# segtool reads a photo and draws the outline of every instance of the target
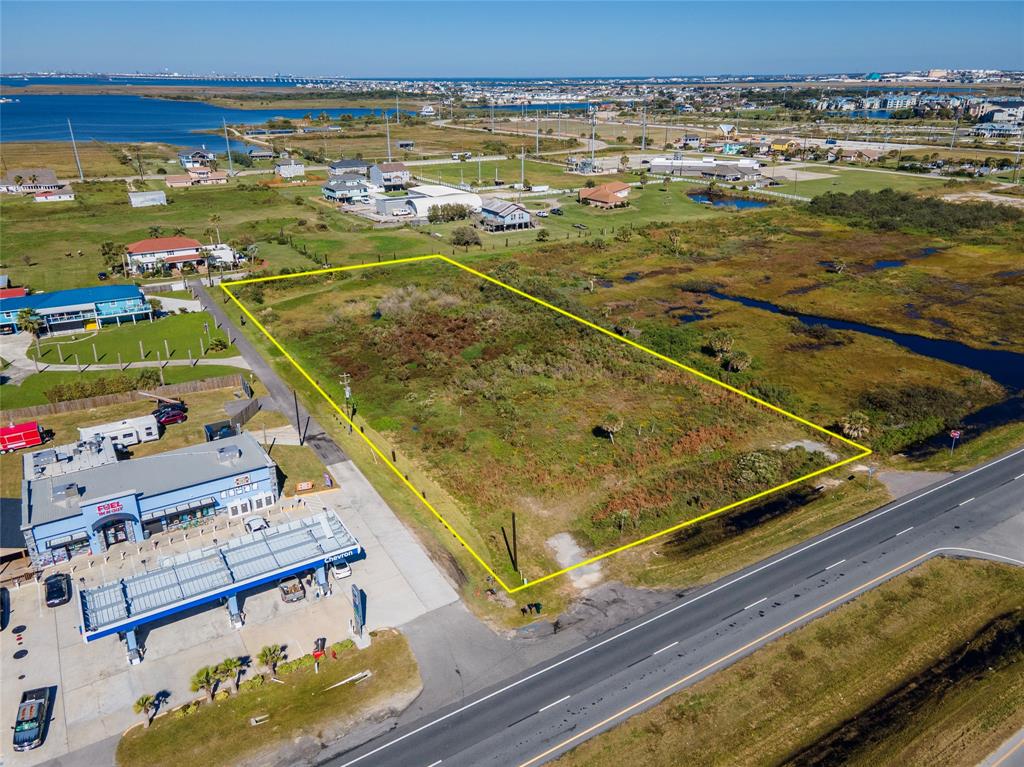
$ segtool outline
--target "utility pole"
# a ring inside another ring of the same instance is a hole
[[[73,148],[74,155],[79,174],[79,180],[84,182],[84,176],[80,160],[76,142],[73,131],[70,119],[68,117],[68,126]]]
[[[388,117],[385,110],[384,118],[385,116],[386,130],[387,152],[388,163],[392,162],[392,151],[390,138],[389,121]]]
[[[642,107],[642,137],[641,150],[642,152],[646,150],[647,124],[647,117],[646,100],[645,100]]]
[[[520,198],[525,185],[525,147],[521,147],[521,170],[520,193]]]
[[[226,151],[229,165],[229,176],[234,176],[233,167],[233,161],[230,144],[226,127],[226,120],[222,117],[222,122],[226,147]]]
[[[493,101],[490,104],[490,112],[491,132],[493,133],[495,129],[495,123],[494,106]]]
[[[591,142],[591,172],[595,171],[594,170],[596,135],[596,111],[591,114],[592,133]]]
[[[535,153],[538,157],[540,153],[539,150],[540,128],[540,119],[539,114],[536,120],[535,147]]]
[[[400,126],[400,119],[399,98],[397,93],[395,97],[396,109],[396,124]]]

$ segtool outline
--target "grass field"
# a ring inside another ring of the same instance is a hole
[[[935,189],[943,187],[947,180],[907,174],[849,168],[845,166],[805,164],[796,170],[797,175],[796,180],[779,179],[781,184],[771,187],[771,191],[810,197],[832,192],[848,193],[860,190],[873,191],[890,188],[897,191],[910,192],[927,189]],[[800,180],[798,173],[804,169],[813,174],[827,174],[833,177],[826,179]],[[772,169],[769,164],[764,170],[765,175],[772,175]]]
[[[651,767],[724,764],[748,767],[787,764],[845,722],[860,716],[857,736],[815,763],[964,765],[976,764],[1024,724],[1024,655],[1020,648],[992,658],[987,670],[960,680],[917,705],[903,702],[894,718],[883,715],[876,706],[908,685],[928,681],[928,670],[940,660],[959,657],[958,649],[973,640],[982,651],[989,622],[1004,616],[1006,621],[1024,621],[1024,570],[986,562],[941,559],[924,564],[724,669],[581,745],[554,763],[562,767],[610,767],[621,763],[623,752]]]
[[[586,328],[445,264],[427,262],[337,275],[329,281],[265,283],[241,289],[243,301],[341,402],[337,376],[350,372],[359,416],[387,446],[425,466],[455,501],[474,539],[485,542],[488,563],[508,582],[514,582],[498,533],[512,510],[518,512],[523,574],[532,580],[558,568],[552,536],[568,531],[592,555],[829,465],[823,453],[777,446],[806,434],[798,425],[703,383],[655,358]],[[573,291],[536,283],[536,289],[559,306],[574,305]],[[518,278],[515,264],[505,262],[496,272]],[[852,454],[847,446],[835,442],[834,455]]]
[[[490,133],[479,130],[464,130],[450,127],[442,128],[431,125],[396,125],[392,123],[390,130],[393,160],[435,159],[459,151],[471,151],[474,155],[508,152],[519,152],[518,137]],[[273,140],[277,144],[315,151],[322,150],[327,157],[360,156],[373,161],[386,161],[388,157],[387,138],[384,123],[367,125],[362,124],[329,133],[289,136]],[[572,148],[573,141],[541,137],[541,151],[549,151]],[[398,148],[398,141],[415,141],[415,147],[407,150]],[[526,150],[533,151],[534,138],[531,134]],[[494,151],[488,145],[501,145]]]
[[[419,178],[428,182],[441,181],[451,184],[465,183],[474,186],[494,186],[496,177],[507,185],[520,184],[522,166],[527,184],[538,185],[548,185],[555,189],[575,189],[583,186],[588,179],[582,175],[566,173],[560,163],[509,159],[501,161],[483,161],[471,160],[449,164],[422,166],[413,168],[413,173]],[[636,181],[636,176],[629,174],[607,174],[594,179],[598,184],[613,180]]]
[[[301,736],[328,739],[342,735],[344,729],[398,695],[407,696],[415,692],[420,685],[417,665],[405,639],[397,631],[374,631],[373,643],[366,650],[346,649],[336,659],[325,658],[317,675],[310,666],[281,675],[283,684],[266,683],[256,689],[243,691],[226,699],[203,705],[196,711],[183,717],[170,714],[158,717],[148,729],[137,727],[127,732],[118,743],[115,762],[121,767],[176,767],[184,762],[219,767],[236,764],[238,760],[253,757],[262,750],[284,744]],[[358,684],[333,685],[365,670],[372,671],[372,676]],[[257,728],[250,727],[249,718],[267,714],[271,717],[266,724]],[[245,679],[254,678],[254,670],[246,673]]]
[[[205,312],[191,312],[186,314],[168,315],[155,320],[117,326],[104,326],[101,330],[47,338],[40,342],[38,360],[50,364],[61,364],[61,353],[65,364],[75,364],[76,353],[82,364],[109,364],[118,362],[118,353],[123,362],[149,361],[162,360],[182,360],[203,358],[214,359],[235,356],[238,352],[232,345],[218,351],[209,351],[211,344],[217,339],[226,344],[228,337],[217,328],[211,315]],[[36,348],[33,344],[29,349],[29,357],[36,357]]]
[[[138,166],[134,148],[138,147],[138,154],[146,173],[155,173],[160,166],[166,170],[177,164],[176,156],[177,148],[169,145],[149,143],[133,144],[111,144],[95,141],[78,141],[78,148],[83,174],[88,177],[117,177],[138,175]],[[79,175],[70,141],[54,141],[50,142],[4,142],[0,148],[7,168],[40,167],[52,169],[59,178],[74,181]]]
[[[59,384],[85,380],[94,380],[118,375],[117,371],[86,371],[80,373],[75,371],[45,372],[33,374],[17,385],[7,383],[0,385],[0,409],[12,409],[48,403],[45,391]],[[240,373],[241,369],[219,365],[202,365],[200,366],[169,366],[164,369],[165,384],[171,384]],[[128,369],[124,375],[137,375],[139,369]]]

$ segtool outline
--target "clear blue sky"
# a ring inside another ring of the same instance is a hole
[[[1,71],[170,71],[370,77],[659,75],[688,74],[877,71],[929,68],[981,68],[1024,69],[1024,2],[685,2],[476,0],[472,2],[233,2],[60,2],[3,0],[0,64]]]

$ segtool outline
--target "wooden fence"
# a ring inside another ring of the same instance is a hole
[[[140,401],[139,391],[131,391],[80,399],[0,411],[0,423],[23,420],[93,408]],[[241,387],[243,383],[243,376],[236,374],[148,388],[146,392],[166,397],[174,397],[202,391],[231,387]]]

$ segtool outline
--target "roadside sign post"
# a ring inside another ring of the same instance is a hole
[[[955,429],[950,431],[950,436],[952,440],[951,445],[951,455],[953,452],[957,439],[961,437],[961,431]]]

